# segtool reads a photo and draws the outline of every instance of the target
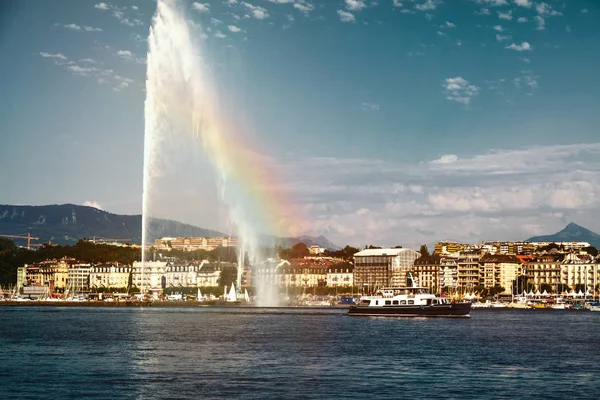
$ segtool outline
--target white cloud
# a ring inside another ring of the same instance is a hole
[[[442,85],[447,100],[455,101],[465,105],[469,105],[473,97],[477,96],[479,91],[479,87],[471,84],[465,79],[459,76],[458,77],[450,78],[445,79]]]
[[[131,9],[137,11],[139,8],[136,6],[131,6]]]
[[[233,25],[229,25],[228,27],[229,31],[233,32],[234,33],[240,32],[242,30],[238,27]]]
[[[403,5],[400,0],[393,0],[393,6],[396,7],[403,7]]]
[[[535,6],[536,11],[542,16],[560,16],[563,14],[559,12],[555,10],[554,10],[552,6],[544,2],[540,2],[542,3],[537,3]]]
[[[504,30],[502,26],[501,25],[497,25],[493,27],[493,29],[499,32],[503,32]]]
[[[449,164],[454,163],[458,161],[458,156],[451,154],[447,155],[442,155],[439,159],[431,161],[432,164]]]
[[[525,94],[530,96],[534,94],[538,87],[538,76],[534,74],[532,70],[525,70],[521,72],[521,76],[514,78],[514,83],[517,88],[525,90]]]
[[[119,50],[114,54],[122,58],[127,59],[132,59],[134,55],[131,51],[127,50]]]
[[[498,16],[500,19],[509,20],[509,21],[513,19],[512,12],[512,10],[507,11],[509,12],[505,12],[507,13],[498,12]]]
[[[368,102],[363,102],[362,105],[362,109],[365,111],[379,111],[380,109],[380,105],[376,103]]]
[[[514,3],[518,6],[524,7],[527,8],[531,8],[532,6],[533,5],[531,0],[514,0]]]
[[[589,12],[588,9],[584,9],[586,8],[582,9],[581,9],[580,13],[588,13]]]
[[[478,4],[482,4],[494,7],[499,6],[503,6],[508,4],[506,0],[476,0],[477,5]]]
[[[545,28],[545,19],[539,16],[535,16],[534,19],[537,25],[536,28],[536,30],[544,30]]]
[[[85,201],[83,205],[86,206],[91,207],[102,210],[102,208],[98,202],[94,201]]]
[[[532,46],[527,42],[522,42],[520,45],[513,43],[511,45],[504,47],[507,49],[509,49],[521,52],[522,51],[530,51],[532,50]]]
[[[68,58],[61,53],[54,53],[40,52],[39,54],[44,58],[50,58],[63,60],[67,60]]]
[[[435,10],[437,7],[441,2],[442,1],[434,0],[426,0],[424,3],[415,5],[414,8],[420,11],[428,11]]]
[[[109,5],[103,2],[99,3],[97,3],[94,7],[94,8],[102,10],[107,10],[109,9]]]
[[[251,13],[254,18],[260,20],[265,19],[269,17],[269,15],[266,9],[262,7],[253,5],[249,3],[245,2],[240,3],[251,11]]]
[[[73,23],[69,24],[55,24],[55,26],[59,26],[70,30],[76,31],[95,32],[99,32],[103,30],[100,28],[96,28],[84,25],[83,27]]]
[[[67,29],[78,31],[81,31],[81,27],[79,25],[72,23],[71,24],[63,25],[62,26]]]
[[[83,58],[85,59],[81,59],[80,62],[84,63],[88,63],[92,64],[96,63],[94,62],[96,61],[90,58]]]
[[[338,15],[340,16],[340,20],[343,22],[347,22],[351,23],[355,22],[355,17],[352,13],[342,10],[337,10]]]
[[[345,0],[346,7],[348,10],[355,11],[360,11],[365,8],[366,8],[366,4],[363,1],[359,0]]]
[[[297,2],[293,4],[294,9],[295,8],[306,15],[307,14],[311,11],[313,11],[315,7],[312,4],[308,3],[299,3]]]
[[[308,234],[324,234],[335,243],[359,245],[370,243],[382,245],[401,244],[409,247],[445,239],[453,239],[474,242],[485,240],[524,240],[531,235],[530,229],[537,225],[546,226],[550,222],[563,225],[562,218],[584,217],[600,228],[600,224],[594,216],[600,204],[600,143],[552,145],[516,149],[494,150],[460,158],[453,154],[448,154],[435,161],[412,164],[376,159],[317,157],[299,159],[287,158],[281,169],[307,220],[305,228]],[[548,232],[557,231],[559,227],[544,229]],[[315,185],[316,180],[324,184]]]
[[[496,34],[496,37],[497,41],[501,41],[510,40],[511,38],[511,36],[509,35],[504,35]]]
[[[200,13],[209,13],[210,11],[210,4],[206,3],[195,2],[192,4],[192,8],[196,11]]]
[[[226,35],[219,31],[218,31],[213,35],[218,38],[223,39],[227,37]]]
[[[528,21],[529,20],[525,17],[519,17],[517,20],[518,23],[527,23]]]
[[[126,17],[123,11],[116,9],[114,10],[113,11],[113,16],[118,19],[120,23],[131,27],[140,26],[144,25],[142,21],[136,18],[137,19],[130,19]]]
[[[453,28],[457,26],[453,23],[448,21],[446,21],[445,26],[448,28]]]
[[[92,73],[94,73],[98,71],[98,69],[93,67],[81,67],[77,65],[72,65],[68,67],[69,70],[76,74],[86,76]]]
[[[481,8],[480,10],[475,12],[476,15],[484,15],[488,16],[491,15],[491,11],[487,8]]]

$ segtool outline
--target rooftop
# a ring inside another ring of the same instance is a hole
[[[413,250],[409,248],[383,248],[381,249],[366,249],[354,254],[355,258],[357,256],[396,256],[404,252]]]

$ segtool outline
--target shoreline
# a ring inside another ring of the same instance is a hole
[[[214,308],[241,308],[264,309],[271,309],[275,308],[280,309],[349,309],[348,305],[322,306],[291,306],[269,307],[261,307],[250,305],[235,304],[203,303],[183,301],[157,302],[145,301],[110,302],[96,301],[0,301],[0,307],[15,307],[19,306],[32,307],[128,307],[191,307]]]

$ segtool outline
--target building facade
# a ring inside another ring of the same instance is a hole
[[[354,286],[354,276],[353,272],[354,266],[350,264],[343,265],[335,265],[327,268],[326,282],[327,286],[333,287],[346,286]]]
[[[406,286],[406,274],[412,270],[414,262],[421,254],[409,248],[388,248],[386,249],[366,249],[354,254],[354,281],[356,286],[372,288],[393,286],[395,287]]]
[[[517,278],[517,277],[522,275],[522,265],[520,260],[514,255],[490,254],[485,254],[480,260],[480,284],[487,288],[499,286],[504,288],[504,294],[510,294],[512,289],[513,283]]]
[[[89,285],[92,291],[102,288],[108,288],[112,289],[123,288],[128,288],[131,274],[131,266],[117,263],[106,263],[93,266],[90,270]]]

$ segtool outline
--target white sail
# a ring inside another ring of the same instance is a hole
[[[197,292],[197,300],[200,301],[202,300],[202,296],[201,291],[198,287]]]
[[[237,298],[235,288],[233,283],[232,283],[230,291],[228,296],[227,299],[228,302],[233,302],[237,301]]]
[[[246,302],[250,302],[250,299],[246,288],[244,291],[244,298]]]
[[[226,301],[227,297],[227,288],[228,287],[224,286],[224,292],[223,297]]]

